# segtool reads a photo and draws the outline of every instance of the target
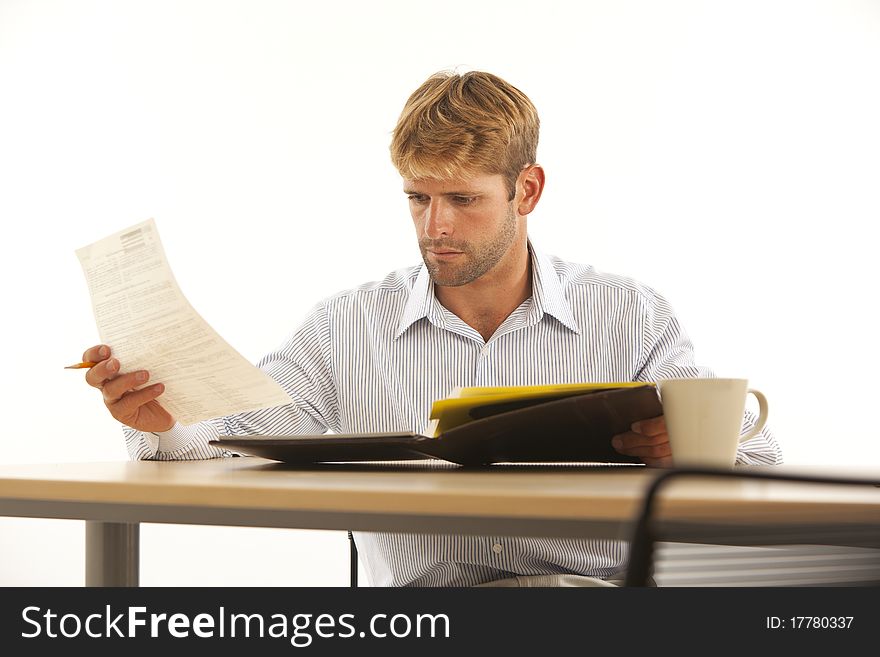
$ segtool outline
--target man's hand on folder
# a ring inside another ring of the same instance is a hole
[[[672,463],[671,448],[664,416],[663,415],[634,423],[630,431],[613,437],[612,445],[619,453],[640,458],[647,465],[653,467],[670,467]]]
[[[164,385],[160,383],[134,390],[148,381],[150,373],[142,370],[126,373],[121,373],[121,365],[118,359],[111,358],[110,348],[105,345],[97,345],[86,350],[83,355],[83,361],[96,363],[86,373],[85,380],[90,386],[101,389],[105,405],[115,419],[134,429],[149,432],[167,431],[175,425],[175,419],[156,400],[164,391]]]

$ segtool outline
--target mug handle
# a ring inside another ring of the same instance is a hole
[[[754,437],[761,432],[766,424],[768,413],[768,405],[767,400],[763,393],[755,389],[748,389],[747,393],[750,393],[754,395],[758,401],[759,405],[759,417],[754,427],[750,431],[739,438],[740,443],[744,442]]]

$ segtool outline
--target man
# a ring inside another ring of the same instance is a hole
[[[134,390],[148,380],[148,372],[125,372],[106,346],[92,347],[83,360],[100,362],[86,374],[87,383],[101,389],[106,407],[123,425],[130,454],[137,459],[198,459],[231,455],[207,444],[217,435],[306,434],[337,432],[424,431],[432,402],[456,386],[529,385],[595,381],[655,381],[662,378],[712,376],[710,370],[695,366],[692,345],[665,300],[652,289],[632,280],[546,256],[530,245],[526,219],[540,200],[546,174],[536,162],[539,122],[535,108],[522,92],[492,74],[472,71],[463,75],[442,73],[430,77],[407,101],[394,132],[391,147],[392,161],[401,174],[424,263],[321,301],[286,341],[257,364],[288,391],[293,403],[182,427],[160,405],[162,383]],[[355,537],[373,585],[598,585],[619,575],[626,558],[626,544],[618,541],[362,533]],[[615,448],[652,466],[669,466],[672,455],[663,417],[642,422],[613,440]],[[738,463],[777,463],[782,460],[774,438],[766,431],[740,447]],[[754,418],[747,414],[744,428],[754,426]]]

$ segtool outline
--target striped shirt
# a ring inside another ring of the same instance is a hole
[[[422,265],[393,272],[381,280],[330,297],[316,305],[304,321],[278,348],[261,359],[258,366],[281,384],[293,400],[287,405],[219,418],[153,435],[124,428],[129,453],[133,458],[165,460],[214,458],[232,455],[207,443],[218,435],[266,435],[402,431],[425,432],[432,402],[447,395],[454,386],[508,386],[588,382],[655,381],[665,378],[713,377],[712,370],[695,365],[692,345],[663,296],[639,282],[539,253],[530,245],[532,264],[532,294],[502,323],[488,341],[439,303],[426,268]],[[468,586],[515,576],[571,574],[607,579],[625,566],[627,543],[609,540],[355,532],[355,539],[372,586]],[[766,427],[761,434],[740,446],[736,461],[741,464],[780,464],[782,452]],[[746,411],[743,431],[754,427],[755,417]]]

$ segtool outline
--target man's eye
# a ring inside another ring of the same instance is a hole
[[[426,198],[425,196],[416,194],[410,194],[409,196],[408,194],[408,199],[413,202],[420,203],[421,203],[425,202]]]
[[[455,202],[460,205],[471,205],[476,201],[476,197],[457,196],[453,197]]]

